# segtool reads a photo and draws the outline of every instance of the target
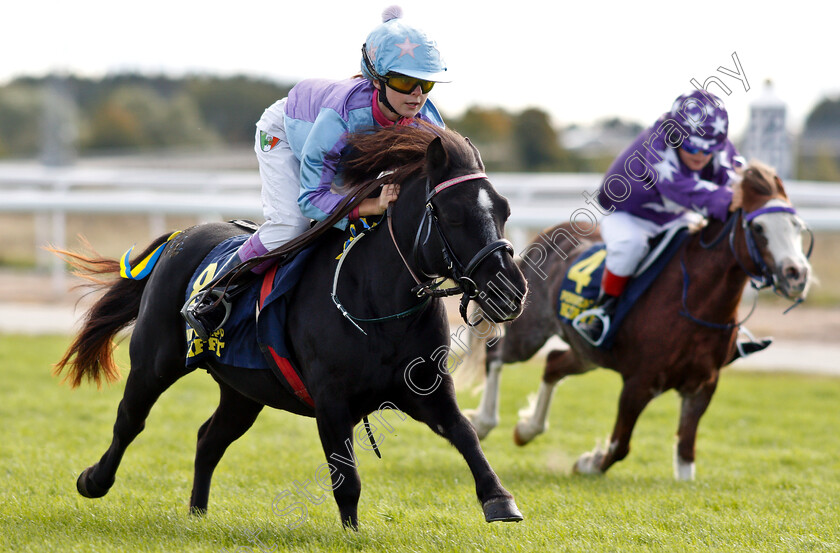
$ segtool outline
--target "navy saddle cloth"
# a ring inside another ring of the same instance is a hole
[[[261,277],[248,284],[246,289],[234,298],[229,319],[205,341],[201,340],[188,325],[186,335],[188,350],[186,363],[189,368],[210,361],[247,369],[280,369],[284,382],[301,400],[308,396],[299,373],[296,369],[285,340],[284,324],[286,316],[286,306],[285,295],[299,280],[312,248],[300,252],[288,263],[280,267],[273,266]],[[246,234],[230,238],[217,245],[205,258],[195,271],[187,288],[189,298],[197,293],[216,276],[215,271],[250,235]]]
[[[593,306],[600,293],[602,276],[605,265],[606,252],[605,244],[599,242],[578,256],[568,270],[559,291],[557,302],[558,317],[567,324],[571,324],[575,317]],[[652,261],[645,259],[649,264],[642,273],[634,276],[628,283],[626,288],[620,297],[607,334],[599,348],[607,350],[611,348],[622,322],[636,302],[650,286],[690,233],[686,228],[681,228]]]

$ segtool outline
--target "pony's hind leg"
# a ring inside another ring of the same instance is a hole
[[[708,382],[693,394],[681,394],[682,399],[680,419],[678,431],[678,441],[676,445],[674,457],[674,472],[676,480],[687,481],[693,480],[695,475],[695,447],[697,431],[700,419],[709,405],[717,385],[717,377],[712,381]]]
[[[136,348],[143,351],[137,355],[132,347],[132,366],[127,379],[123,397],[118,407],[116,420],[113,427],[113,437],[109,448],[97,463],[84,470],[77,480],[77,491],[86,498],[98,498],[106,495],[114,483],[116,473],[124,453],[132,441],[145,428],[145,421],[152,407],[162,393],[180,378],[193,370],[185,368],[183,363],[171,363],[167,366],[156,360],[160,350],[151,348]],[[170,367],[169,371],[160,367]]]
[[[520,412],[520,421],[515,425],[513,439],[517,446],[524,446],[548,428],[547,420],[551,401],[556,385],[565,377],[572,374],[580,374],[589,370],[579,360],[575,353],[571,350],[553,350],[547,354],[543,377],[536,397],[531,401],[529,406]]]
[[[202,514],[206,513],[212,476],[215,469],[229,445],[246,433],[254,423],[262,409],[263,405],[244,396],[219,380],[220,392],[219,405],[214,413],[199,429],[196,452],[194,479],[190,502],[190,514]]]

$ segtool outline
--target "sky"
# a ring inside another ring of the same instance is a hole
[[[369,32],[380,22],[383,9],[394,2],[402,6],[405,20],[425,30],[436,41],[452,75],[452,82],[437,84],[430,97],[445,114],[460,115],[468,106],[501,107],[515,112],[533,106],[549,113],[555,125],[585,124],[614,116],[648,125],[669,108],[675,97],[692,89],[692,78],[723,98],[730,115],[731,135],[745,131],[750,106],[765,93],[765,80],[773,81],[773,93],[788,106],[787,126],[792,133],[800,132],[807,115],[822,98],[840,96],[840,73],[836,72],[840,49],[832,3],[805,0],[784,4],[753,1],[684,0],[680,1],[594,2],[551,0],[506,2],[451,0],[353,0],[286,0],[240,1],[146,0],[127,4],[102,0],[43,0],[39,2],[10,2],[3,8],[5,25],[0,37],[0,84],[22,75],[40,76],[57,71],[91,78],[128,71],[175,76],[198,72],[225,76],[243,74],[290,84],[307,77],[344,78],[358,72],[361,46]],[[715,84],[714,76],[727,87],[728,92]]]

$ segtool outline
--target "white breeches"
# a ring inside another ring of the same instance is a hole
[[[289,146],[281,116],[278,123],[266,129],[257,128],[254,147],[258,162],[262,182],[261,197],[265,221],[257,232],[260,241],[269,251],[284,244],[309,228],[310,220],[301,213],[297,202],[300,192],[300,164]],[[277,144],[267,152],[262,150],[260,136],[261,130],[278,139]],[[281,100],[271,107],[282,110],[285,101]]]
[[[649,239],[661,232],[673,226],[696,220],[697,215],[692,212],[687,212],[682,216],[668,223],[661,225],[649,220],[634,216],[626,212],[616,211],[604,217],[600,225],[600,233],[605,243],[607,252],[605,264],[607,269],[616,276],[631,276],[649,250]]]

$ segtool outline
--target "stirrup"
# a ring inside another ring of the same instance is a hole
[[[222,290],[211,289],[204,292],[197,294],[185,303],[180,313],[189,325],[195,332],[201,340],[207,341],[211,334],[223,326],[227,321],[230,315],[231,309],[231,304],[226,297]],[[224,316],[222,320],[215,328],[208,330],[198,317],[208,312],[207,308],[218,300],[221,297],[220,305],[224,307]]]
[[[744,334],[747,338],[747,340],[736,340],[736,347],[738,355],[733,361],[738,358],[743,358],[763,350],[773,343],[773,337],[768,337],[761,339],[757,339],[746,327],[742,326],[739,329],[739,334]]]
[[[736,346],[739,356],[741,359],[758,352],[762,351],[771,345],[773,341],[772,336],[758,341],[737,341]]]
[[[602,306],[598,306],[584,311],[575,317],[572,322],[572,327],[592,346],[598,347],[602,344],[608,333],[610,326],[610,316],[604,312]],[[601,322],[601,333],[594,339],[590,334],[592,322],[586,323],[582,321],[590,317],[594,317]]]

